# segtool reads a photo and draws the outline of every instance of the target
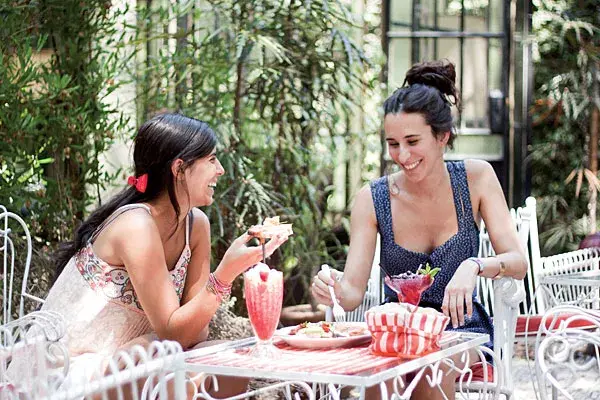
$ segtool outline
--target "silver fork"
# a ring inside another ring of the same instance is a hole
[[[344,309],[340,305],[337,300],[332,286],[328,286],[328,287],[333,304],[333,315],[336,322],[346,322],[346,314]],[[330,268],[326,263],[321,266],[321,270],[328,274],[332,277],[331,273]]]

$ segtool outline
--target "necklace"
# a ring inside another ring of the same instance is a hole
[[[396,180],[392,178],[392,175],[388,175],[388,186],[391,194],[395,196],[399,195],[400,193],[400,189],[396,182]]]

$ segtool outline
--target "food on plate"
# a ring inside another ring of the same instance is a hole
[[[433,284],[435,275],[440,271],[440,268],[431,268],[430,264],[426,263],[424,269],[420,266],[416,274],[410,271],[397,275],[391,276],[387,276],[384,278],[385,284],[397,293],[399,302],[404,303],[408,303],[414,305],[418,305],[420,301],[422,293]]]
[[[279,216],[275,216],[277,217],[266,218],[261,225],[255,225],[251,226],[248,230],[248,234],[252,236],[257,238],[262,241],[271,238],[276,235],[281,235],[288,236],[293,234],[292,224],[284,224],[280,222]]]
[[[322,321],[316,323],[306,322],[299,324],[290,330],[289,335],[304,336],[310,338],[327,338],[346,337],[359,336],[368,334],[368,330],[366,326],[358,324],[340,323],[335,323]]]
[[[312,323],[310,322],[305,322],[298,325],[291,330],[289,334],[292,335],[304,336],[314,338],[330,338],[334,336],[331,323],[323,322]]]

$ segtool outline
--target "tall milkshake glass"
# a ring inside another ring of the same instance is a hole
[[[281,312],[283,297],[283,276],[282,272],[270,268],[265,264],[259,263],[244,274],[244,293],[250,321],[257,339],[257,344],[251,351],[251,355],[263,358],[275,358],[279,356],[279,350],[272,344],[272,337],[276,329],[279,322]]]

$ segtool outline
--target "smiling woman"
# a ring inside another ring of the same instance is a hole
[[[476,298],[476,277],[499,278],[506,275],[522,280],[526,270],[526,262],[499,182],[491,166],[483,160],[444,161],[444,150],[453,143],[455,136],[451,111],[458,101],[454,65],[446,61],[416,63],[407,73],[403,87],[396,90],[384,103],[384,129],[390,157],[399,167],[399,171],[372,181],[358,192],[352,209],[350,247],[343,276],[318,274],[312,292],[321,303],[329,305],[328,287],[332,285],[341,305],[349,312],[361,304],[369,278],[378,235],[381,241],[380,266],[388,276],[410,276],[427,264],[440,269],[435,279],[416,301],[420,307],[429,307],[445,314],[451,320],[447,329],[493,335],[492,321]],[[423,380],[418,383],[411,398],[420,399],[454,398],[455,372],[447,371],[441,385],[444,395],[433,389]],[[497,256],[476,259],[479,244],[478,225],[483,218]],[[399,297],[387,284],[385,290],[386,302],[397,302]]]
[[[128,179],[129,186],[89,216],[77,230],[74,240],[63,245],[57,260],[57,278],[42,309],[60,312],[67,322],[66,342],[71,356],[71,374],[85,375],[101,368],[111,354],[134,344],[147,343],[153,338],[176,340],[186,349],[206,340],[209,323],[221,302],[228,297],[233,279],[263,258],[262,248],[245,246],[251,237],[246,233],[233,242],[214,272],[210,274],[210,226],[207,216],[195,207],[213,204],[214,187],[224,171],[215,151],[217,140],[215,133],[205,122],[177,114],[162,114],[144,123],[135,137],[133,158],[135,174]],[[269,255],[286,240],[287,235],[274,236],[266,245],[265,252]],[[231,394],[221,389],[219,396]]]

